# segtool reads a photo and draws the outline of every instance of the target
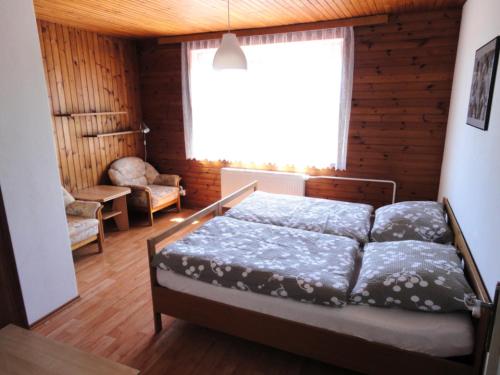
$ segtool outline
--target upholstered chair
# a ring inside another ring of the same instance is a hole
[[[153,213],[175,204],[179,213],[181,209],[180,194],[179,188],[180,177],[176,175],[161,174],[150,164],[137,157],[127,157],[116,160],[112,163],[109,169],[108,174],[113,185],[120,186],[126,186],[131,188],[132,192],[128,198],[129,207],[148,213],[149,224],[153,225]]]
[[[97,241],[99,252],[103,252],[103,231],[101,213],[102,205],[98,202],[76,200],[66,189],[62,188],[63,192],[64,202],[66,212],[67,222],[71,244],[71,249],[75,250],[92,242]]]

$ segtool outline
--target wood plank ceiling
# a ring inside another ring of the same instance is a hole
[[[227,0],[55,0],[33,0],[38,19],[44,20],[107,34],[138,38],[198,33],[225,30],[227,23]],[[348,18],[386,13],[396,13],[436,9],[462,6],[465,0],[272,0],[231,0],[231,22],[234,29],[263,27]]]

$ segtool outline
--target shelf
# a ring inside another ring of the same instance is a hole
[[[85,135],[82,137],[87,138],[102,138],[112,136],[117,136],[131,134],[135,134],[142,133],[142,131],[140,130],[126,130],[128,131],[123,131],[107,133],[100,133],[93,135]]]
[[[60,117],[79,117],[96,116],[117,115],[126,115],[129,113],[125,111],[116,111],[114,112],[98,112],[78,113],[60,114],[56,114],[53,116]]]
[[[119,215],[122,214],[122,211],[118,210],[107,210],[102,212],[102,218],[103,220],[107,220],[114,217]]]

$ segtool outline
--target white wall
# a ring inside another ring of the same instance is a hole
[[[500,72],[497,72],[492,108],[488,131],[483,131],[466,125],[467,110],[472,78],[475,51],[480,47],[500,34],[500,0],[468,0],[464,6],[456,63],[447,132],[444,158],[441,176],[440,197],[447,196],[457,216],[491,296],[493,297],[496,282],[500,280],[500,103]]]
[[[77,288],[64,211],[51,126],[51,119],[33,5],[31,0],[0,0],[0,180],[21,287],[29,322],[35,321],[77,296]]]

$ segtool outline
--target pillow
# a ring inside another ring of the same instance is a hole
[[[365,247],[360,273],[356,284],[351,293],[351,303],[379,306],[396,306],[410,310],[433,312],[449,312],[461,310],[468,310],[464,301],[474,294],[465,278],[460,260],[454,247],[450,245],[445,245],[428,242],[410,240],[406,241],[375,243],[369,243]]]
[[[371,233],[371,239],[378,242],[406,240],[417,240],[444,243],[450,243],[453,238],[453,234],[446,221],[444,209],[441,203],[430,201],[413,201],[409,202],[402,202],[384,206],[376,210],[374,224]]]
[[[74,202],[75,202],[75,198],[63,187],[62,186],[63,198],[64,202],[64,206],[66,207]]]
[[[147,180],[147,184],[150,185],[154,184],[156,179],[160,174],[150,163],[146,162],[145,163],[145,175]]]
[[[113,185],[120,186],[128,186],[133,185],[146,186],[148,183],[145,175],[146,175],[145,163],[139,157],[125,157],[112,162],[108,171],[108,175]]]

